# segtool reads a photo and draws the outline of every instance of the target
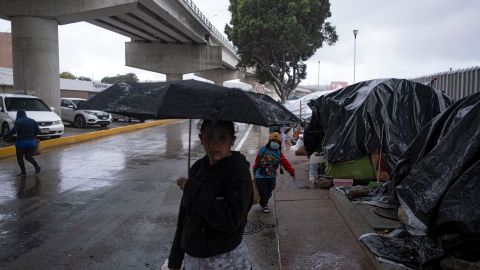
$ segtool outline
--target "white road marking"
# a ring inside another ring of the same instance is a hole
[[[249,134],[253,126],[254,125],[249,125],[248,129],[247,130],[241,140],[239,144],[236,146],[235,151],[239,151],[243,145]]]

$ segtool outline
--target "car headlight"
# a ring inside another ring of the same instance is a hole
[[[53,121],[53,125],[63,124],[62,123],[62,121],[60,120],[56,121]]]
[[[96,112],[88,111],[83,111],[87,114],[94,115],[96,116],[98,114]]]

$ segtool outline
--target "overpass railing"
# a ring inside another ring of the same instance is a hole
[[[236,49],[233,45],[218,29],[214,27],[210,21],[207,18],[200,10],[195,4],[192,0],[183,0],[192,11],[209,29],[215,36],[216,38],[229,48],[235,53],[236,53]]]
[[[476,66],[478,67],[474,67],[463,69],[437,73],[413,78],[409,80],[422,83],[427,84],[438,90],[440,90],[444,92],[455,100],[458,100],[474,93],[480,92],[480,66]]]

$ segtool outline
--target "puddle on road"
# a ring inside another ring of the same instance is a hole
[[[7,181],[0,183],[0,203],[2,203],[16,198],[21,199],[25,199],[37,196],[40,192],[41,181],[35,176],[35,177],[26,176],[28,177],[21,177],[23,178],[18,177],[10,181]]]
[[[10,200],[16,197],[16,191],[14,187],[9,180],[5,182],[0,182],[0,203]]]
[[[68,190],[80,192],[85,191],[89,191],[105,187],[112,185],[111,181],[98,179],[89,179],[86,181],[82,181],[81,179],[75,178],[65,178],[60,182],[59,192],[63,192]],[[79,182],[83,182],[84,183],[79,183]]]

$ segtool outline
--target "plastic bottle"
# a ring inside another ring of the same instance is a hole
[[[309,181],[313,183],[316,183],[318,180],[318,167],[321,160],[321,157],[319,153],[318,152],[314,152],[310,157],[309,162]]]

